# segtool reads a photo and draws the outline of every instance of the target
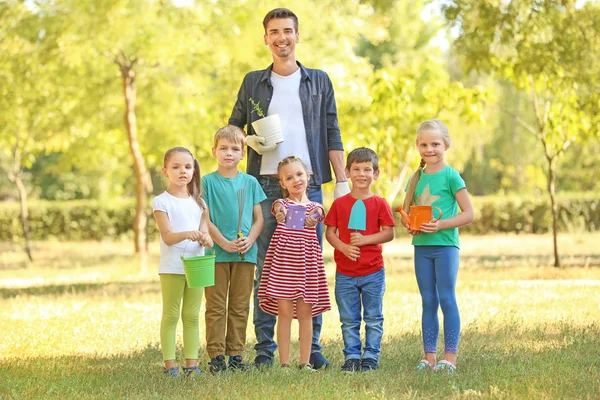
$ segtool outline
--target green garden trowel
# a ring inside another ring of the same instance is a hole
[[[363,201],[359,199],[354,204],[352,207],[349,218],[348,229],[354,229],[355,231],[362,230],[366,230],[366,209]]]

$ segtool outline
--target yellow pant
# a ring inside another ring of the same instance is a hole
[[[169,274],[161,274],[160,279],[163,305],[160,332],[163,360],[175,360],[176,346],[176,329],[180,316],[183,323],[183,337],[184,355],[186,359],[197,359],[199,347],[199,313],[202,300],[203,288],[188,288],[185,275]]]

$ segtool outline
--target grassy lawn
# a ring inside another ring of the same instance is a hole
[[[561,253],[567,266],[560,269],[552,268],[551,236],[508,236],[462,237],[462,265],[459,273],[458,296],[462,327],[458,374],[417,373],[414,367],[422,354],[420,334],[420,298],[412,269],[412,248],[405,237],[385,247],[387,287],[384,301],[385,329],[380,371],[347,376],[338,371],[344,357],[337,308],[325,314],[322,335],[324,353],[334,364],[333,368],[310,375],[293,370],[288,372],[279,368],[195,379],[170,380],[162,376],[162,359],[159,346],[160,292],[156,270],[158,255],[157,244],[151,245],[150,272],[138,273],[130,243],[65,243],[39,242],[34,244],[35,263],[29,265],[16,247],[0,243],[0,318],[2,329],[0,344],[0,399],[95,398],[254,398],[258,399],[341,398],[462,398],[521,398],[542,399],[573,398],[600,399],[600,254],[600,233],[584,235],[561,235]],[[250,322],[245,358],[253,359],[254,333]],[[330,248],[326,248],[327,272],[332,286],[334,269]],[[201,348],[200,365],[206,365],[207,354]],[[204,326],[201,322],[201,344],[204,340]],[[298,352],[295,346],[291,355],[297,360]]]

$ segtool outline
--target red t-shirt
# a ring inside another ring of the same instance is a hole
[[[348,276],[364,276],[375,272],[381,269],[384,265],[382,253],[382,244],[375,245],[367,245],[360,247],[360,256],[357,261],[353,261],[348,258],[341,252],[337,250],[334,251],[334,258],[338,272]],[[374,195],[363,200],[366,211],[366,230],[358,232],[366,236],[380,232],[382,226],[396,226],[391,208],[385,199]],[[342,242],[346,243],[350,243],[350,234],[356,230],[348,230],[349,219],[352,207],[357,200],[350,193],[335,200],[332,205],[325,219],[324,224],[328,226],[335,226],[338,230],[338,235]]]

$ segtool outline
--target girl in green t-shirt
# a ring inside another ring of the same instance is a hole
[[[460,318],[455,293],[456,281],[459,263],[459,251],[458,228],[473,222],[474,213],[470,198],[464,182],[456,170],[446,164],[444,157],[451,143],[447,127],[436,118],[422,122],[417,131],[416,145],[421,156],[420,166],[410,179],[405,200],[402,209],[409,214],[411,205],[426,205],[438,207],[442,212],[442,217],[422,224],[418,230],[409,229],[408,221],[403,217],[401,221],[413,238],[415,272],[422,300],[422,333],[425,357],[416,365],[419,370],[433,369],[455,372],[460,331]],[[445,345],[444,358],[437,362],[437,342],[439,330],[438,311],[440,305],[444,316],[444,341]]]

